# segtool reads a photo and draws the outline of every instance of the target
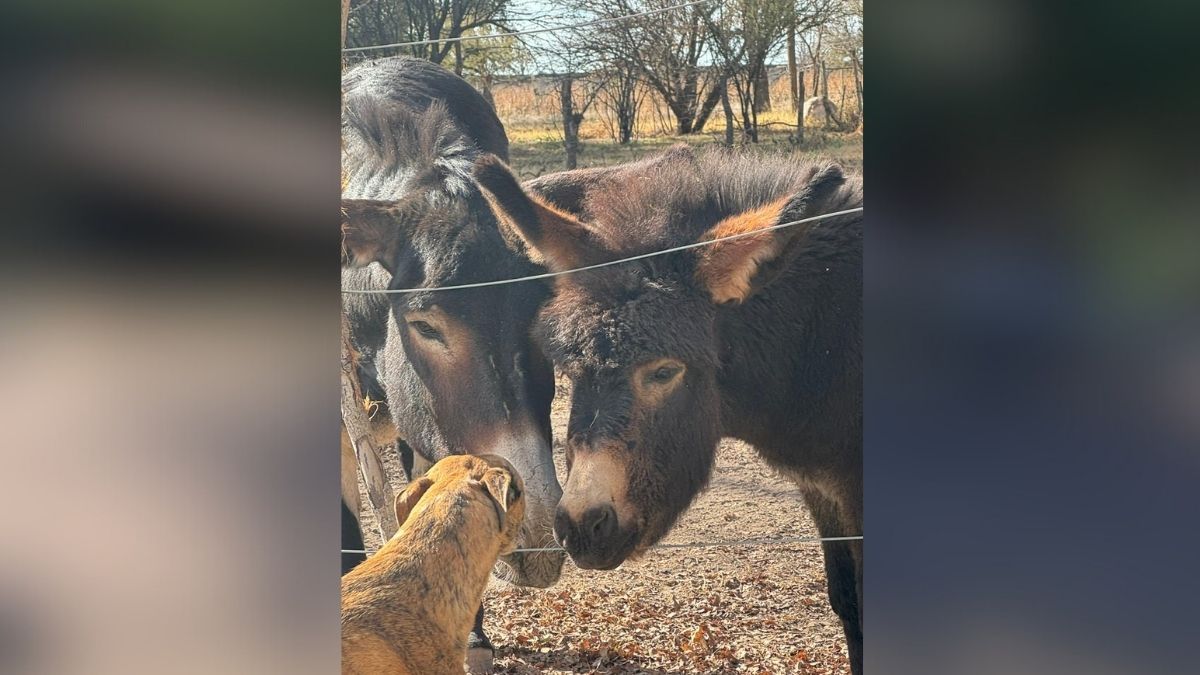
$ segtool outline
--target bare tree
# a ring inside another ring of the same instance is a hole
[[[435,42],[460,37],[475,29],[490,26],[504,27],[509,0],[351,0],[349,12],[347,43],[351,48],[403,42],[436,41],[432,44],[425,44],[374,52],[375,56],[405,53],[441,64],[453,53],[456,71],[461,72],[463,65],[463,48],[456,42]]]
[[[794,111],[802,108],[803,100],[800,96],[797,78],[798,78],[798,66],[796,48],[796,28],[794,24],[788,27],[786,39],[786,46],[787,68],[792,109]]]
[[[571,72],[559,75],[560,108],[564,139],[565,160],[564,169],[576,169],[580,147],[579,134],[580,127],[587,111],[595,101],[605,83]],[[577,84],[580,91],[576,92]]]
[[[626,60],[621,59],[609,64],[606,69],[605,84],[599,89],[599,101],[615,115],[615,137],[618,143],[623,145],[629,143],[634,135],[639,108],[645,95],[637,67]]]
[[[576,169],[581,148],[579,136],[580,128],[587,112],[603,90],[611,73],[604,68],[604,60],[587,39],[586,29],[571,29],[546,34],[540,37],[535,44],[531,41],[528,47],[533,51],[535,60],[542,66],[551,69],[559,94],[560,119],[565,153],[564,168]],[[565,25],[569,20],[566,15],[551,18]]]
[[[836,47],[835,55],[839,56],[842,62],[848,63],[853,77],[857,119],[850,119],[850,125],[856,128],[861,126],[863,118],[863,6],[862,0],[849,0],[846,4],[845,11],[838,21],[832,24]]]
[[[712,47],[717,61],[738,94],[740,117],[744,135],[751,142],[758,141],[758,113],[769,107],[769,96],[765,93],[769,86],[767,59],[775,53],[790,32],[805,30],[828,21],[835,15],[841,0],[733,0],[713,12],[708,21]]]
[[[817,97],[823,108],[824,125],[827,129],[833,127],[842,132],[847,127],[838,111],[844,112],[844,99],[838,110],[831,103],[829,84],[830,71],[843,69],[841,65],[830,66],[830,61],[839,64],[845,63],[855,79],[855,95],[861,112],[862,9],[862,0],[840,0],[831,6],[819,22],[810,23],[799,30],[797,34],[807,53],[812,74],[812,96]],[[803,87],[803,75],[798,80]]]
[[[459,74],[470,80],[494,109],[495,104],[492,90],[496,76],[505,73],[521,72],[533,62],[533,56],[528,47],[518,37],[506,36],[498,36],[485,39],[462,43],[462,70]],[[468,31],[468,35],[493,35],[502,31],[492,25]]]
[[[715,76],[711,69],[703,65],[710,36],[706,26],[711,7],[703,4],[597,26],[581,37],[595,54],[602,55],[605,62],[624,62],[634,68],[643,82],[659,94],[675,119],[675,133],[688,134],[700,132],[720,99],[720,91],[715,85],[720,78]],[[573,6],[580,14],[589,18],[614,18],[663,8],[679,4],[678,0],[574,0]]]

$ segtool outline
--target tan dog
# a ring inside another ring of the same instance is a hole
[[[437,462],[425,476],[416,479],[396,498],[395,507],[399,530],[380,550],[342,578],[341,610],[342,640],[342,670],[343,674],[435,675],[464,673],[468,637],[492,568],[498,557],[514,549],[525,508],[522,479],[505,459],[491,455],[455,455]]]

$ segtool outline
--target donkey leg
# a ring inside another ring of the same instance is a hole
[[[414,452],[410,446],[402,439],[396,439],[397,450],[400,457],[403,470],[407,481],[410,482],[414,479],[413,471],[414,459]]]
[[[484,609],[482,603],[477,612],[474,625],[468,637],[468,647],[466,667],[468,673],[474,675],[493,672],[494,647],[484,632],[483,623]]]
[[[861,577],[856,574],[856,566],[849,542],[823,542],[828,593],[831,606],[841,621],[846,639],[851,671],[855,675],[862,675],[863,637],[860,598]]]
[[[402,439],[397,438],[396,443],[397,451],[401,460],[402,467],[405,473],[406,480],[410,482],[428,472],[434,462],[430,461],[414,450]]]
[[[341,506],[341,541],[343,550],[364,550],[364,545],[359,522],[343,499]],[[365,554],[359,553],[341,553],[343,575],[365,560]]]
[[[847,649],[853,675],[862,675],[863,639],[861,608],[861,555],[855,555],[854,545],[861,546],[861,542],[853,541],[822,542],[827,580],[827,588],[830,605],[841,621],[847,644]],[[807,493],[805,497],[821,537],[850,536],[858,533],[848,531],[841,517],[836,504],[818,493]]]

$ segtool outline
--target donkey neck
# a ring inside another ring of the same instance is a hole
[[[825,436],[834,430],[825,428],[832,420],[819,419],[831,397],[853,396],[856,387],[861,396],[861,225],[830,230],[814,229],[809,241],[778,277],[744,304],[720,309],[717,317],[720,360],[719,378],[725,433],[759,445],[765,429],[780,429],[782,419],[794,434],[769,433],[774,439],[786,436]]]

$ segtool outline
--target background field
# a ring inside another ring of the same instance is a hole
[[[504,122],[510,140],[516,142],[562,140],[560,102],[558,96],[558,80],[550,76],[500,79],[492,84],[491,90],[497,113]],[[674,127],[670,113],[661,97],[648,86],[638,86],[638,96],[641,100],[635,126],[635,139],[645,139],[670,135]],[[759,123],[763,130],[782,131],[796,124],[796,114],[791,105],[789,85],[784,68],[774,67],[770,84],[771,109],[758,113]],[[838,117],[848,122],[859,117],[852,74],[847,69],[830,71],[828,78],[829,98],[838,111]],[[617,136],[615,113],[602,97],[588,109],[580,126],[580,139],[615,140]],[[719,104],[714,110],[701,135],[723,137],[725,121],[724,114]],[[812,90],[811,75],[804,73],[810,98]],[[731,101],[736,107],[736,96],[731,87],[730,94]],[[586,93],[587,86],[575,85]],[[788,131],[775,136],[787,136]]]
[[[800,148],[790,141],[787,131],[764,131],[759,143],[741,147],[742,152],[791,156],[797,159],[831,159],[841,163],[846,170],[862,172],[862,135],[807,130],[805,143]],[[697,147],[720,145],[721,137],[706,134],[685,136],[655,136],[633,141],[626,145],[619,145],[609,140],[595,139],[582,139],[578,168],[611,165],[631,161],[664,150],[674,144],[683,143]],[[510,146],[511,165],[523,180],[562,169],[563,160],[562,144],[560,140],[513,141]]]
[[[496,109],[510,139],[511,164],[521,178],[526,179],[563,168],[564,154],[559,105],[555,83],[551,79],[525,78],[520,80],[496,83],[492,88]],[[661,99],[651,91],[645,91],[632,142],[624,145],[616,143],[616,124],[608,107],[598,103],[589,110],[580,126],[580,152],[577,163],[580,168],[611,165],[635,160],[681,142],[697,147],[724,143],[725,119],[719,105],[701,133],[681,136],[671,134],[671,118]],[[862,134],[858,131],[841,132],[818,126],[806,126],[802,143],[794,141],[796,114],[791,105],[786,77],[779,76],[771,82],[773,109],[759,114],[760,134],[759,143],[744,142],[737,132],[735,144],[746,152],[804,157],[809,156],[833,159],[852,171],[862,171]],[[844,71],[835,71],[829,75],[830,98],[844,118],[857,114],[850,75]]]

